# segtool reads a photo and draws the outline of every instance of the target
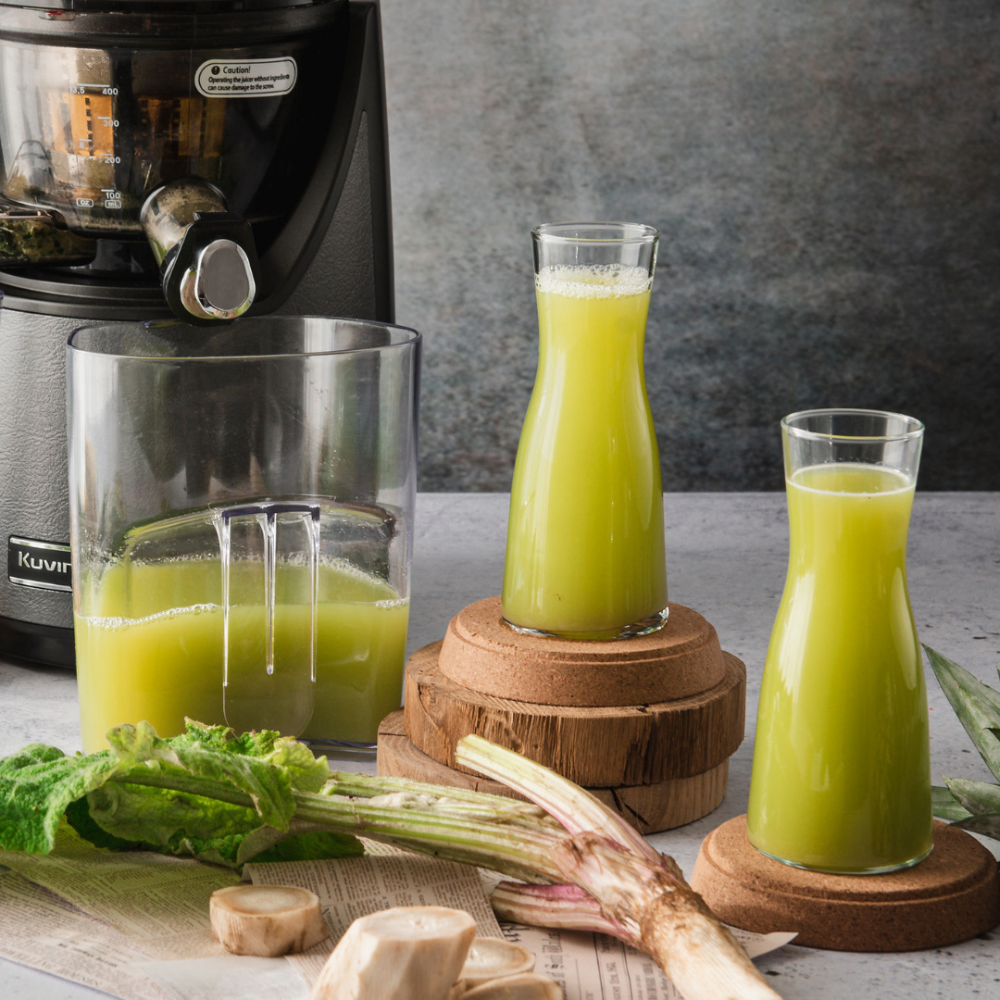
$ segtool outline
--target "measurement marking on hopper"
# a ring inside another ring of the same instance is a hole
[[[84,94],[89,90],[98,92],[103,95],[110,96],[117,96],[119,92],[119,88],[108,84],[92,83],[82,83],[78,82],[70,85],[69,90],[73,94]]]

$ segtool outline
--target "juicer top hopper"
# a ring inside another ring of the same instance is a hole
[[[60,0],[43,9],[23,0],[1,0],[0,17],[0,271],[14,270],[16,284],[44,281],[43,296],[99,288],[102,281],[160,283],[173,314],[192,324],[231,320],[257,304],[270,312],[285,291],[319,219],[295,218],[304,191],[330,155],[329,143],[349,36],[347,0]]]

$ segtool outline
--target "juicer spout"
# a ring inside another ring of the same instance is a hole
[[[140,211],[140,220],[160,269],[161,283],[165,297],[175,315],[193,325],[208,325],[231,321],[246,312],[252,304],[256,293],[255,273],[258,265],[252,229],[246,220],[229,212],[225,198],[216,187],[199,178],[193,177],[168,183],[154,190],[147,198]]]

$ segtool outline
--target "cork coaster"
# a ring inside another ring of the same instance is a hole
[[[778,930],[799,932],[795,944],[839,950],[865,952],[904,951],[941,947],[967,940],[1000,924],[1000,878],[997,863],[989,851],[968,833],[941,822],[934,822],[934,849],[926,860],[911,868],[885,875],[830,875],[794,868],[765,857],[749,844],[745,815],[732,819],[709,834],[703,841],[690,882],[720,919],[735,926],[762,933]]]
[[[459,684],[439,670],[441,641],[418,649],[408,660],[405,673],[405,726],[407,736],[416,747],[440,763],[455,768],[454,747],[462,737],[474,733],[515,750],[555,770],[584,787],[617,787],[655,784],[672,779],[701,775],[718,767],[740,746],[744,732],[746,671],[742,662],[727,652],[722,654],[725,672],[722,682],[694,695],[666,702],[602,707],[550,705],[485,694]],[[535,644],[550,641],[535,637]]]
[[[684,698],[712,688],[724,680],[726,669],[716,630],[706,619],[682,605],[670,604],[666,627],[649,635],[610,641],[573,641],[521,634],[503,622],[499,595],[466,606],[449,624],[440,654],[439,667],[442,674],[458,684],[495,697],[516,696],[518,701],[561,706],[618,706],[657,703]]]
[[[689,823],[710,813],[721,803],[725,795],[728,773],[728,759],[704,774],[646,785],[587,789],[596,797],[623,816],[644,834],[659,832]],[[417,749],[405,735],[402,709],[387,716],[380,725],[378,735],[377,774],[399,777],[516,798],[523,798],[505,785],[477,775],[447,767]]]

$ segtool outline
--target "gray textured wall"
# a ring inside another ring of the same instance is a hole
[[[397,317],[426,334],[421,437],[421,489],[507,490],[537,357],[529,230],[542,221],[621,219],[653,224],[663,233],[648,330],[647,375],[667,489],[781,489],[778,419],[788,411],[822,405],[870,406],[912,412],[928,425],[920,486],[927,489],[1000,488],[1000,4],[992,0],[383,0],[396,251]]]

